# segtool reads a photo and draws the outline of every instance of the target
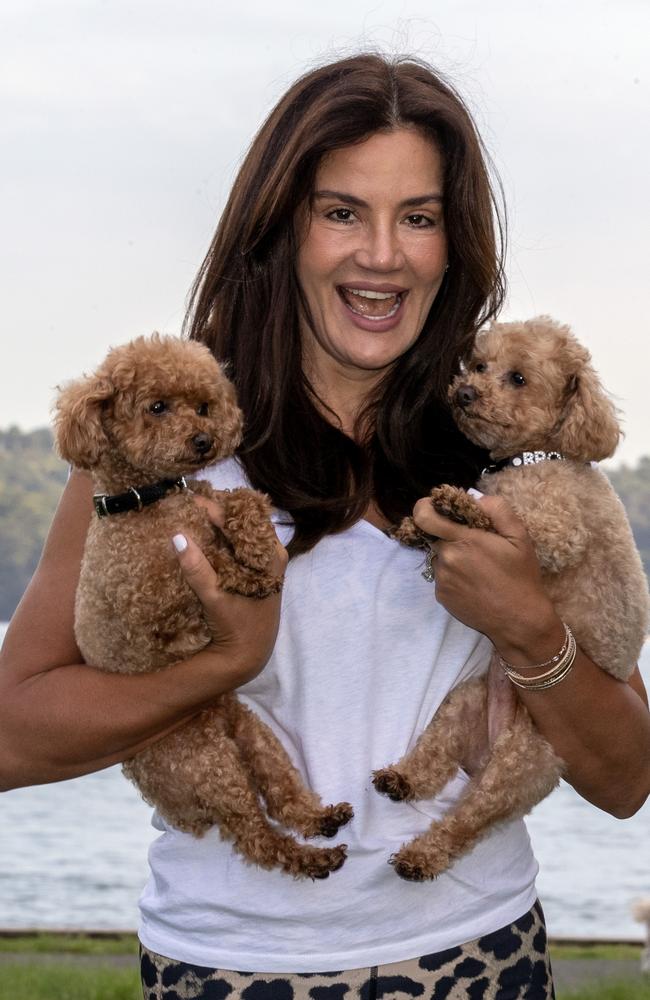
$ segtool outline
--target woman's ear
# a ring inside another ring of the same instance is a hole
[[[56,448],[61,458],[78,468],[89,470],[96,465],[107,442],[102,420],[102,411],[106,403],[114,396],[115,388],[109,379],[99,376],[90,376],[71,383],[62,389],[55,403],[54,428]]]
[[[593,368],[588,364],[569,377],[566,387],[566,397],[562,417],[557,430],[557,448],[569,458],[586,461],[599,461],[609,457],[614,453],[621,435],[615,406],[607,396]]]

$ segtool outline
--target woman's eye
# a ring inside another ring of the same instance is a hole
[[[354,216],[352,210],[348,208],[336,208],[327,213],[327,218],[337,222],[348,223],[354,220]]]
[[[509,377],[511,382],[512,383],[517,386],[521,386],[526,385],[526,379],[521,373],[517,372],[511,372]]]
[[[167,411],[168,407],[167,403],[162,400],[158,400],[150,404],[149,408],[149,412],[155,415],[159,415]]]
[[[413,228],[427,228],[435,226],[437,222],[429,217],[420,213],[408,215],[407,220]]]
[[[209,408],[208,403],[205,402],[200,404],[197,408],[197,414],[200,416],[208,416],[209,412]]]

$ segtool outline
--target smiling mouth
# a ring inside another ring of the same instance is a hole
[[[349,309],[356,314],[369,320],[387,320],[397,313],[407,292],[385,292],[342,286],[337,286],[338,294]]]

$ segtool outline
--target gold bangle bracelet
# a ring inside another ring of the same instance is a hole
[[[563,644],[560,650],[552,657],[547,660],[540,663],[530,665],[529,669],[534,669],[539,670],[547,667],[551,667],[551,672],[566,655],[572,638],[572,633],[568,625],[563,622],[563,626],[565,631],[565,636]],[[504,669],[516,671],[516,667],[508,662],[503,657],[499,656],[500,663]]]
[[[513,684],[521,689],[531,691],[539,691],[546,690],[554,686],[565,678],[573,667],[577,653],[577,645],[575,639],[569,627],[565,624],[565,641],[559,653],[548,662],[555,661],[553,666],[542,674],[526,675],[522,674],[499,656],[500,662],[506,675]]]
[[[558,654],[558,660],[551,669],[541,674],[532,675],[519,673],[519,671],[502,659],[500,659],[501,665],[508,676],[523,683],[535,683],[550,679],[558,673],[562,671],[567,661],[575,656],[576,643],[573,634],[568,629],[568,638],[563,649],[561,657]]]
[[[553,676],[546,680],[538,682],[522,683],[508,674],[509,678],[514,685],[522,689],[530,691],[541,691],[549,689],[559,683],[566,678],[572,669],[576,658],[577,651],[577,647],[574,646],[571,656],[563,666],[562,669]]]

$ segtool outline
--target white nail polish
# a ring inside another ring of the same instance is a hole
[[[172,541],[176,551],[180,553],[186,550],[188,544],[186,539],[184,535],[179,533],[174,536],[173,537]]]
[[[484,495],[483,493],[473,488],[469,488],[467,491],[468,495],[472,496],[475,500],[480,500]]]

